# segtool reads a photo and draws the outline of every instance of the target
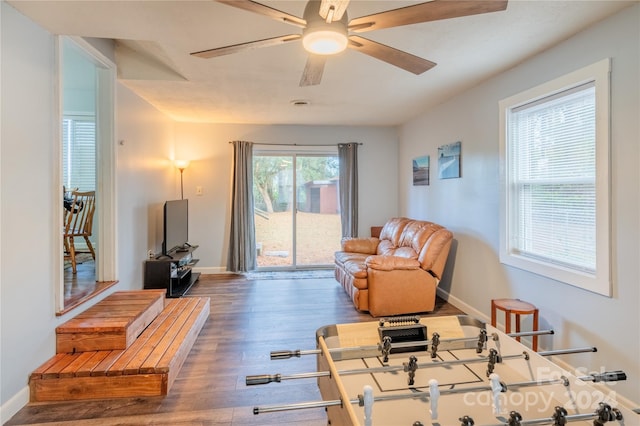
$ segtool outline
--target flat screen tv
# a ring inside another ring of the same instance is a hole
[[[188,199],[174,200],[166,201],[164,205],[164,215],[163,232],[164,238],[162,246],[163,254],[168,256],[173,253],[185,250],[189,247],[188,240]]]

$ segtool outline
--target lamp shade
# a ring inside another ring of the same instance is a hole
[[[189,160],[174,160],[174,166],[180,170],[183,170],[187,168],[189,166],[190,162]]]

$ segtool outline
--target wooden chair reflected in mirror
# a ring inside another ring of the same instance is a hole
[[[90,239],[92,235],[93,220],[95,209],[95,191],[73,191],[70,197],[65,199],[64,206],[64,259],[71,262],[73,274],[77,274],[77,255],[80,253],[90,253],[94,261],[96,257],[94,249]],[[83,237],[86,245],[86,249],[78,250],[75,245],[75,238]]]

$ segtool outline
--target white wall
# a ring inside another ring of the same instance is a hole
[[[184,197],[190,199],[190,243],[199,245],[197,256],[200,260],[196,269],[207,274],[225,270],[228,246],[230,184],[233,148],[229,141],[241,140],[264,143],[308,144],[312,145],[351,142],[360,142],[364,145],[358,147],[359,169],[359,235],[370,236],[370,226],[383,224],[388,218],[397,215],[397,136],[395,128],[383,127],[351,127],[235,125],[176,123],[176,156],[183,159],[190,159],[191,163],[184,173]],[[203,187],[203,196],[195,196],[196,186]],[[175,194],[179,197],[179,175]]]
[[[117,164],[118,188],[117,225],[119,238],[117,247],[118,271],[119,280],[126,288],[134,289],[143,287],[143,264],[149,249],[153,249],[156,240],[162,242],[162,207],[165,200],[175,198],[173,191],[176,174],[176,170],[172,162],[175,138],[174,133],[174,123],[156,109],[123,86],[119,85],[117,104],[117,135],[118,143]]]
[[[628,373],[629,380],[615,384],[611,389],[636,402],[640,400],[640,268],[640,238],[639,143],[640,90],[639,86],[640,26],[640,7],[636,4],[553,48],[427,112],[403,126],[400,131],[399,159],[400,214],[432,220],[451,228],[457,241],[451,282],[443,283],[455,303],[488,319],[491,298],[512,297],[529,301],[540,309],[542,328],[554,328],[555,336],[542,339],[543,348],[550,349],[596,346],[598,353],[563,356],[556,359],[592,371],[621,369]],[[605,58],[612,57],[611,93],[612,109],[611,154],[613,279],[614,285],[613,298],[608,298],[500,264],[498,258],[499,218],[498,100],[519,92]],[[462,177],[458,179],[437,180],[437,146],[462,140]],[[413,188],[409,166],[413,157],[431,154],[431,186]]]
[[[51,141],[53,129],[51,110],[53,103],[54,73],[53,40],[51,36],[2,3],[2,64],[1,75],[2,81],[0,155],[2,182],[0,197],[1,221],[0,296],[1,356],[0,363],[1,395],[3,405],[26,386],[29,368],[45,360],[44,354],[51,354],[54,343],[52,331],[55,326],[54,287],[50,274],[54,262],[52,220],[53,187],[51,181],[53,170]],[[20,39],[22,43],[9,42]]]
[[[1,60],[0,78],[2,91],[0,113],[0,340],[0,422],[6,421],[28,401],[28,375],[55,353],[55,327],[102,298],[111,291],[142,288],[142,267],[150,237],[149,208],[170,196],[175,170],[167,159],[171,157],[174,142],[173,122],[122,86],[118,85],[117,104],[119,123],[116,135],[126,143],[118,148],[118,245],[119,284],[100,297],[61,317],[56,317],[54,298],[58,280],[54,275],[54,262],[59,261],[61,247],[55,247],[53,236],[62,229],[54,223],[53,204],[61,190],[53,180],[57,160],[51,157],[57,138],[55,132],[56,74],[53,36],[30,21],[4,2],[0,2]]]

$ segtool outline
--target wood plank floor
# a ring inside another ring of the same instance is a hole
[[[245,376],[256,374],[289,374],[316,371],[315,356],[308,356],[287,360],[270,360],[269,351],[285,349],[315,349],[315,330],[328,324],[376,320],[370,316],[356,311],[346,294],[334,279],[266,280],[247,281],[243,276],[225,275],[203,275],[188,296],[207,296],[211,298],[211,313],[182,368],[168,397],[131,398],[91,401],[28,404],[4,425],[40,424],[55,425],[258,425],[296,425],[315,426],[326,425],[325,409],[316,409],[252,415],[252,407],[321,400],[315,379],[290,380],[266,385],[246,387]],[[455,315],[463,313],[453,306],[439,299],[434,312],[428,315]]]

